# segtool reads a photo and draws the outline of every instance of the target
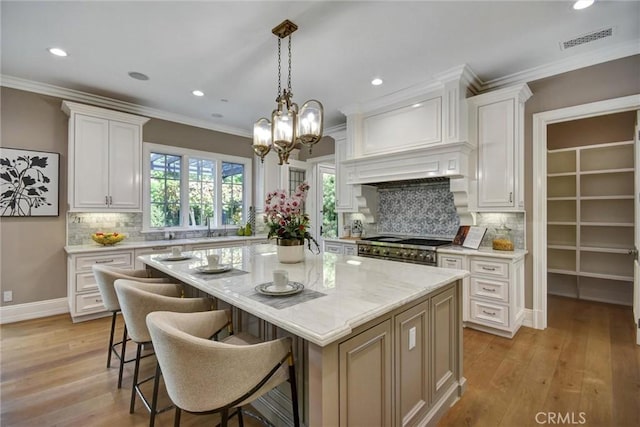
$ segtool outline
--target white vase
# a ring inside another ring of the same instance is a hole
[[[289,264],[302,262],[305,258],[304,251],[304,241],[294,240],[278,240],[277,253],[279,262]]]

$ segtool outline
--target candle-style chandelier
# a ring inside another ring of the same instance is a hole
[[[323,106],[318,100],[310,100],[304,103],[299,110],[296,103],[292,102],[291,75],[291,34],[296,31],[298,27],[292,21],[286,20],[271,30],[278,38],[278,92],[276,100],[277,106],[271,115],[271,122],[266,118],[261,118],[254,123],[253,145],[254,152],[260,157],[262,162],[272,148],[277,152],[280,165],[288,164],[289,154],[299,143],[308,147],[310,154],[313,145],[317,143],[322,137],[323,131]],[[281,40],[288,36],[288,77],[286,90],[281,88]]]

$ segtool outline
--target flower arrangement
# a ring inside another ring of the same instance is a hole
[[[309,187],[308,183],[304,182],[297,187],[295,193],[289,198],[284,190],[278,190],[268,193],[265,203],[265,215],[264,220],[269,229],[268,237],[273,238],[306,241],[308,249],[312,251],[311,245],[312,241],[319,253],[319,246],[317,242],[308,231],[309,223],[309,215],[302,211]]]

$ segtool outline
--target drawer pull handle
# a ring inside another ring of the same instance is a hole
[[[492,288],[490,288],[482,287],[483,290],[490,292],[496,292],[496,290]]]
[[[482,269],[488,271],[494,271],[497,269],[494,267],[490,267],[482,266]]]
[[[106,263],[110,263],[114,262],[114,259],[110,259],[106,260],[96,260],[95,263],[98,264]]]
[[[98,303],[102,303],[103,302],[102,299],[96,299],[95,302]]]
[[[483,313],[487,315],[494,316],[497,314],[494,312],[489,312],[485,310],[482,310]]]

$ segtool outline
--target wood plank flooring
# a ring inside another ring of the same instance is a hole
[[[464,374],[468,382],[467,391],[438,424],[439,427],[454,426],[503,427],[553,425],[580,425],[592,427],[629,427],[640,426],[640,346],[635,346],[635,333],[631,308],[621,306],[548,296],[548,328],[543,331],[522,327],[513,340],[464,329]]]
[[[468,382],[467,392],[447,413],[437,426],[503,426],[575,425],[613,427],[640,426],[640,347],[636,346],[631,308],[556,297],[549,297],[549,328],[543,331],[523,327],[512,341],[469,329],[464,329],[464,373]],[[0,423],[1,427],[42,426],[148,426],[148,414],[139,402],[135,414],[128,414],[132,366],[126,369],[122,389],[116,389],[117,363],[110,369],[106,368],[106,348],[110,318],[74,324],[70,322],[68,314],[0,326]],[[199,416],[183,413],[182,426],[210,426],[217,424],[217,415]],[[172,426],[173,410],[158,416],[156,426]],[[151,373],[155,362],[150,357],[143,362],[144,374]],[[255,426],[260,424],[245,416],[245,426]]]

